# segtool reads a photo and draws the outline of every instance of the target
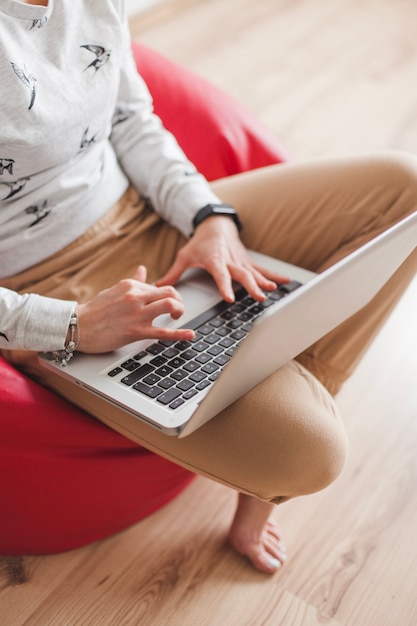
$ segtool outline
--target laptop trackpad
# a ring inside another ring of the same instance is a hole
[[[185,326],[188,320],[192,319],[213,305],[222,300],[217,287],[211,275],[203,270],[193,268],[184,273],[181,279],[175,286],[183,300],[185,308],[185,312],[179,320],[174,320],[167,314],[159,316],[153,321],[153,326],[178,327]]]

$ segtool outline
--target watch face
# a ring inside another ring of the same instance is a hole
[[[220,215],[231,216],[236,215],[236,213],[234,209],[225,207],[213,207],[212,212],[212,213],[216,215]]]

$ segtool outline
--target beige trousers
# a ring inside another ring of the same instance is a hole
[[[333,396],[349,375],[417,271],[417,249],[369,305],[244,396],[192,435],[180,440],[163,434],[102,400],[54,375],[40,370],[34,358],[28,360],[20,353],[3,353],[43,383],[116,430],[153,451],[183,466],[238,490],[276,503],[321,489],[334,480],[344,465],[347,449],[344,428]],[[244,224],[242,239],[248,247],[318,272],[331,265],[417,208],[417,161],[411,156],[388,153],[377,156],[314,161],[306,163],[274,166],[214,182],[212,187],[220,197],[237,208]],[[140,263],[147,265],[150,282],[167,271],[184,239],[176,230],[163,222],[130,189],[116,206],[82,237],[55,256],[19,275],[2,281],[2,285],[23,292],[35,292],[54,297],[76,299],[81,302],[124,277],[129,277]]]

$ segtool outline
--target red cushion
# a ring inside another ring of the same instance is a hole
[[[288,160],[288,155],[279,141],[246,109],[219,89],[193,73],[140,44],[134,43],[133,49],[138,69],[148,85],[152,94],[155,111],[162,119],[165,125],[176,137],[185,153],[201,172],[211,181],[229,175]]]
[[[3,359],[0,363],[2,387],[0,462],[0,496],[1,504],[0,527],[0,554],[5,555],[58,552],[79,546],[119,531],[156,510],[177,495],[194,478],[191,473],[147,451],[20,374]]]
[[[132,524],[153,512],[178,494],[192,480],[192,474],[136,445],[29,379],[0,358],[1,411],[0,416],[0,555],[40,554],[67,550],[107,536]],[[140,69],[154,97],[155,109],[169,129],[174,132],[186,153],[210,180],[284,160],[286,156],[280,144],[243,108],[213,86],[147,48],[134,44],[133,49]]]

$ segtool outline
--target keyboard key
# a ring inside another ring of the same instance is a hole
[[[163,339],[158,341],[160,342],[159,343],[168,348],[169,347],[171,347],[175,342],[175,340]]]
[[[201,369],[201,371],[203,371],[208,374],[211,374],[218,370],[220,366],[212,362],[205,364]]]
[[[169,406],[169,408],[174,409],[175,409],[182,405],[185,401],[184,399],[180,397],[175,400]]]
[[[195,388],[193,388],[188,391],[184,393],[182,397],[186,400],[190,399],[195,396],[198,392]]]
[[[276,290],[268,293],[269,300],[270,299],[277,301],[281,299],[286,295],[278,290],[280,289],[278,289]]]
[[[184,379],[177,384],[177,388],[182,390],[183,391],[187,391],[194,386],[194,383],[192,382],[188,379]]]
[[[245,310],[245,306],[237,303],[232,306],[231,309],[234,313],[241,313]]]
[[[219,317],[216,317],[211,320],[210,320],[209,324],[214,327],[219,327],[223,325],[224,324],[224,320]]]
[[[224,337],[220,342],[219,340],[219,345],[223,346],[224,348],[228,348],[233,345],[234,345],[234,340],[229,337]]]
[[[200,370],[193,373],[189,376],[190,380],[195,381],[193,382],[198,383],[205,379],[207,376],[205,373]],[[179,386],[182,384],[180,383],[177,385]]]
[[[188,375],[188,373],[183,370],[180,369],[176,370],[170,376],[176,380],[181,380],[187,377]]]
[[[116,367],[107,373],[108,376],[113,377],[122,372],[123,371],[121,367]]]
[[[177,382],[173,379],[168,377],[163,379],[158,383],[158,386],[163,388],[164,389],[168,389],[175,385],[176,383]]]
[[[151,345],[147,348],[146,349],[146,350],[148,353],[156,355],[163,351],[165,348],[165,346],[161,343],[158,342]]]
[[[188,361],[182,368],[188,372],[192,372],[200,368],[200,364],[195,362],[196,361]]]
[[[155,385],[162,379],[154,373],[152,373],[150,374],[144,378],[143,377],[143,382],[150,386],[151,386]]]
[[[182,368],[185,363],[186,362],[182,359],[177,357],[169,361],[167,365],[172,368],[175,369]]]
[[[249,313],[250,313],[253,315],[258,315],[263,312],[263,308],[262,305],[258,304],[256,304],[249,309]]]
[[[215,344],[219,339],[219,335],[213,334],[206,336],[204,339],[205,342],[212,345],[213,344]]]
[[[163,357],[168,358],[166,359],[171,359],[177,356],[180,352],[180,351],[174,348],[169,348],[163,352]]]
[[[207,353],[213,356],[216,356],[220,354],[223,350],[221,346],[217,345],[214,345],[207,349]]]
[[[223,366],[227,364],[230,360],[230,357],[229,357],[224,354],[220,355],[214,359],[214,363],[215,363],[222,367]]]
[[[280,291],[286,294],[290,293],[302,286],[303,285],[299,282],[294,280],[280,286]]]
[[[167,362],[167,358],[164,357],[159,355],[160,356],[155,357],[152,359],[151,359],[150,363],[156,367],[159,367],[163,365]]]
[[[192,359],[198,354],[195,350],[189,349],[181,353],[181,358],[188,360]]]
[[[170,375],[174,370],[171,368],[165,365],[161,366],[163,367],[158,368],[155,372],[158,376],[164,377]]]
[[[142,351],[132,357],[136,360],[140,360],[149,355],[147,353],[146,351]]]
[[[242,287],[240,287],[235,293],[235,301],[238,302],[243,300],[248,294],[246,290]]]
[[[234,319],[227,323],[226,327],[232,329],[232,330],[237,328],[242,325],[243,322],[241,320],[237,319]]]
[[[212,326],[208,325],[210,324],[205,324],[199,327],[198,328],[198,332],[202,334],[203,335],[207,335],[211,333],[212,331]]]
[[[121,382],[126,385],[130,386],[132,385],[153,371],[153,367],[149,364],[144,364],[134,371],[121,379]]]
[[[215,331],[216,334],[223,337],[224,336],[225,336],[231,331],[225,326],[224,326],[217,328]]]
[[[205,380],[204,380],[197,385],[196,384],[196,389],[201,390],[202,390],[210,385],[212,383],[207,379]]]
[[[160,387],[153,386],[149,386],[145,384],[142,382],[137,382],[132,388],[136,390],[151,398],[155,398],[159,396],[163,391]]]
[[[193,345],[193,349],[198,352],[202,352],[207,349],[207,343],[203,341],[199,341],[199,342]]]
[[[203,352],[197,356],[195,360],[196,360],[197,367],[194,369],[198,369],[203,363],[207,363],[207,361],[211,361],[211,355],[206,353],[207,352]]]
[[[157,397],[157,401],[165,405],[169,405],[172,402],[182,394],[181,390],[175,387],[172,388],[164,392],[160,395]]]
[[[181,351],[185,350],[190,347],[191,343],[192,342],[186,341],[180,341],[176,343],[175,344],[175,348]]]
[[[139,363],[133,359],[128,359],[128,360],[122,363],[121,366],[124,369],[129,370],[127,371],[132,371],[139,367]]]
[[[251,330],[253,326],[253,322],[249,322],[245,324],[241,327],[241,330],[245,331],[247,334]]]

